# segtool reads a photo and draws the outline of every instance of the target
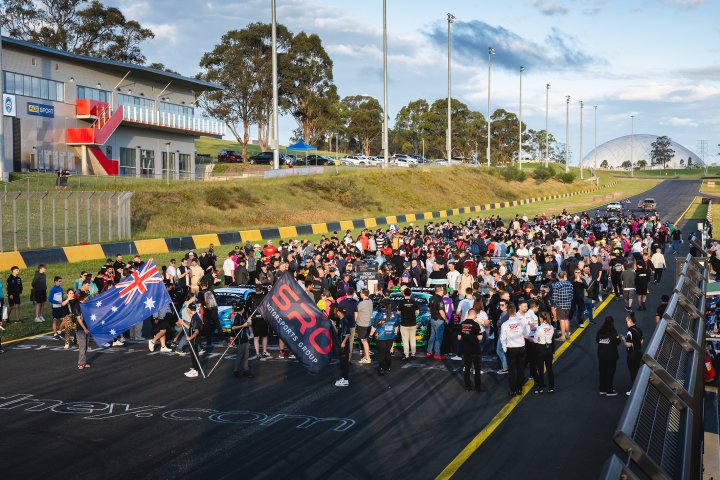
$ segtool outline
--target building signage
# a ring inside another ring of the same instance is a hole
[[[27,108],[27,112],[29,115],[33,115],[45,117],[54,118],[54,106],[34,103],[28,101]]]
[[[3,99],[2,104],[3,112],[4,116],[8,116],[15,117],[16,115],[16,100],[15,95],[9,94],[3,94]]]

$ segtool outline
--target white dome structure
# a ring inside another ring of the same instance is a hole
[[[634,134],[620,137],[602,144],[583,157],[583,167],[588,168],[600,168],[604,161],[608,162],[608,167],[612,169],[621,169],[623,162],[632,160],[634,166],[643,159],[646,163],[645,168],[649,169],[664,168],[660,164],[652,166],[652,144],[660,136],[644,134]],[[684,168],[689,166],[702,166],[703,162],[700,157],[685,147],[671,140],[671,147],[675,153],[671,161],[667,163],[667,168]]]

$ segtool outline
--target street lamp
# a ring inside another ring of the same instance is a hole
[[[452,135],[451,112],[451,25],[454,21],[456,17],[453,14],[449,13],[447,14],[448,28],[448,93],[447,116],[446,145],[448,162],[448,166],[450,166],[452,162],[452,141],[451,137]]]
[[[584,105],[583,101],[580,101],[580,129],[579,152],[579,158],[580,176],[581,180],[584,179],[583,172],[583,147],[582,143],[583,139],[583,109]]]
[[[383,168],[387,168],[389,164],[389,154],[388,121],[388,92],[387,69],[387,6],[386,8],[387,1],[383,0],[383,63],[384,85],[383,124],[382,142],[383,152]]]
[[[631,115],[631,156],[630,161],[631,177],[634,177],[634,171],[633,167],[634,163],[634,115]]]
[[[598,106],[596,105],[592,108],[594,108],[594,158],[594,167],[597,171],[598,168],[597,159],[597,110]]]
[[[519,80],[519,146],[518,153],[519,169],[522,170],[522,135],[523,131],[522,124],[522,75],[525,70],[525,66],[520,66],[519,73],[520,71]]]
[[[494,48],[488,46],[488,97],[487,120],[487,166],[490,167],[491,145],[490,147],[491,139],[491,115],[490,111],[491,93],[491,61],[492,57],[495,53]]]
[[[170,163],[169,150],[171,143],[172,142],[165,142],[166,150],[166,156],[165,160],[166,160],[165,164],[167,177],[166,184],[169,185],[170,173]]]
[[[569,114],[569,108],[570,98],[569,94],[566,98],[566,130],[565,155],[566,159],[565,166],[565,173],[569,173]]]
[[[278,93],[277,70],[277,30],[276,7],[276,0],[271,0],[271,16],[272,24],[271,28],[272,38],[272,88],[273,92],[272,135],[271,145],[273,150],[273,169],[280,169],[279,158],[279,138],[278,115]],[[309,141],[307,138],[305,141]]]
[[[550,84],[546,84],[546,104],[545,127],[545,167],[548,167],[549,158],[548,123],[549,99],[549,94]]]

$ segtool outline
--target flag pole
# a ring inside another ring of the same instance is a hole
[[[189,346],[193,356],[194,356],[202,375],[204,379],[207,378],[201,366],[201,364],[189,338],[188,332],[185,328],[181,317],[176,308],[174,303],[171,298],[170,302],[175,312],[177,317],[181,324],[183,331],[188,339],[188,346]]]
[[[219,364],[223,358],[234,344],[239,335],[243,332],[243,328],[241,328],[238,333],[234,336],[232,340],[221,356],[213,367],[208,374],[208,378]],[[259,304],[251,315],[246,318],[250,321],[259,308]]]

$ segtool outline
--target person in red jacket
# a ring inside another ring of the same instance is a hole
[[[273,245],[273,241],[269,239],[266,245],[263,250],[263,256],[267,258],[271,257],[277,252],[277,248]]]

